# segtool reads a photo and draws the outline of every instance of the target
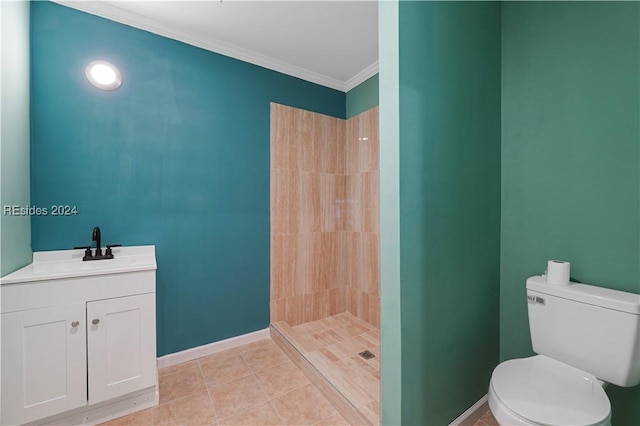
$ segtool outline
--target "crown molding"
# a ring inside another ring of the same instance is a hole
[[[344,83],[345,89],[344,91],[347,92],[358,86],[360,84],[377,74],[379,71],[379,61],[376,61],[370,65],[360,72],[348,80]]]
[[[205,38],[182,31],[177,31],[169,25],[120,8],[112,4],[99,1],[73,0],[51,0],[55,3],[143,30],[223,55],[256,65],[327,87],[344,92],[349,91],[378,72],[378,60],[345,82],[327,76],[241,47],[233,44]]]

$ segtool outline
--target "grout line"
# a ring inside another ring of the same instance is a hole
[[[262,383],[256,375],[255,373],[252,373],[252,375],[258,384],[258,385],[264,394],[267,398],[267,403],[269,400],[269,395],[266,390]]]
[[[302,385],[297,386],[275,397],[269,399],[268,401],[272,401],[280,398],[291,393],[300,389],[310,384],[314,386],[315,389],[315,386],[312,382],[308,381],[308,382]]]
[[[256,381],[267,398],[267,400],[261,402],[256,404],[250,404],[247,409],[225,417],[220,418],[214,408],[214,412],[216,413],[216,419],[218,423],[225,420],[242,415],[243,414],[250,411],[257,406],[262,405],[269,402],[268,396],[262,385],[259,380],[253,372],[251,374],[238,379],[237,380],[245,379],[251,376],[253,376]],[[224,383],[227,384],[233,382],[231,381]]]
[[[282,423],[282,424],[286,424],[282,416],[271,402],[271,401],[276,399],[276,397],[272,398],[269,398],[269,395],[266,390],[262,383],[254,373],[254,376],[257,381],[263,392],[267,398],[267,399],[266,403],[269,404],[279,418]]]
[[[216,423],[216,425],[219,421],[218,415],[214,405],[213,401],[208,384],[200,363],[200,358],[198,358],[198,367],[200,371],[205,387],[209,400],[211,409],[212,409]]]
[[[272,402],[276,398],[267,401],[267,402],[272,408],[280,419],[282,424],[285,425],[287,424],[283,417],[279,412],[276,407]]]
[[[168,368],[174,367],[172,365],[171,367],[167,367],[160,369],[158,369],[158,380],[162,379],[163,378],[169,377],[182,373],[190,368],[187,368],[189,367],[177,371],[172,373],[166,374],[162,374],[164,375],[160,376],[159,372]],[[178,365],[185,364],[193,361],[186,361],[185,363],[177,364]]]
[[[261,382],[253,372],[252,374],[263,392],[267,398],[266,400],[257,404],[249,406],[246,411],[239,412],[233,415],[222,418],[217,418],[217,422],[237,416],[249,411],[257,406],[265,404],[269,404],[276,413],[280,419],[283,424],[286,424],[284,420],[281,415],[276,408],[271,402],[289,393],[301,388],[305,386],[309,383],[295,387],[290,390],[270,399],[269,395]],[[244,378],[249,377],[248,375]]]
[[[155,408],[171,404],[177,401],[180,401],[187,398],[190,398],[197,394],[203,393],[205,391],[196,391],[180,397],[167,401],[166,401],[161,404],[159,403]]]
[[[224,359],[229,358],[235,355],[239,355],[239,353],[233,352],[223,355],[227,351],[223,351],[217,353],[201,357],[196,359],[195,361],[198,361],[198,365],[201,367],[203,364],[207,364]],[[203,362],[203,358],[213,357],[209,361]]]
[[[317,425],[328,419],[336,414],[346,421],[346,420],[338,410],[329,401],[329,402],[334,410],[335,410],[335,412],[321,419],[314,423],[313,424],[313,425]]]

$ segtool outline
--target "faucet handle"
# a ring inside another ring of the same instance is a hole
[[[106,246],[107,248],[106,247],[105,257],[108,258],[113,258],[112,248],[115,247],[120,247],[123,245],[121,244],[111,244]]]
[[[85,251],[83,259],[82,258],[83,261],[92,260],[93,256],[92,257],[91,246],[80,246],[78,247],[74,247],[74,249],[84,249]]]

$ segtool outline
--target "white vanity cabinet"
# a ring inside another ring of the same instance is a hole
[[[2,412],[3,424],[20,424],[86,405],[86,355],[85,308],[83,304],[73,304],[2,314]]]
[[[96,261],[77,264],[78,268],[84,268],[83,275],[51,277],[43,272],[34,274],[36,279],[13,282],[13,274],[2,279],[0,306],[1,334],[1,393],[0,424],[7,425],[30,423],[58,423],[67,424],[94,423],[136,410],[142,405],[157,405],[155,281],[155,252],[152,262],[133,261],[127,269],[114,271],[106,261]],[[38,272],[43,265],[34,268],[36,258],[29,267]],[[127,263],[123,254],[120,264]]]
[[[100,402],[154,385],[156,380],[155,300],[155,294],[143,294],[133,296],[89,302],[87,308],[88,402],[92,404]]]

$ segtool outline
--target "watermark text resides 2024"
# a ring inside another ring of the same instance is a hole
[[[75,216],[79,213],[76,205],[61,205],[52,205],[48,207],[29,206],[29,205],[24,206],[16,205],[4,205],[2,210],[4,216]]]

